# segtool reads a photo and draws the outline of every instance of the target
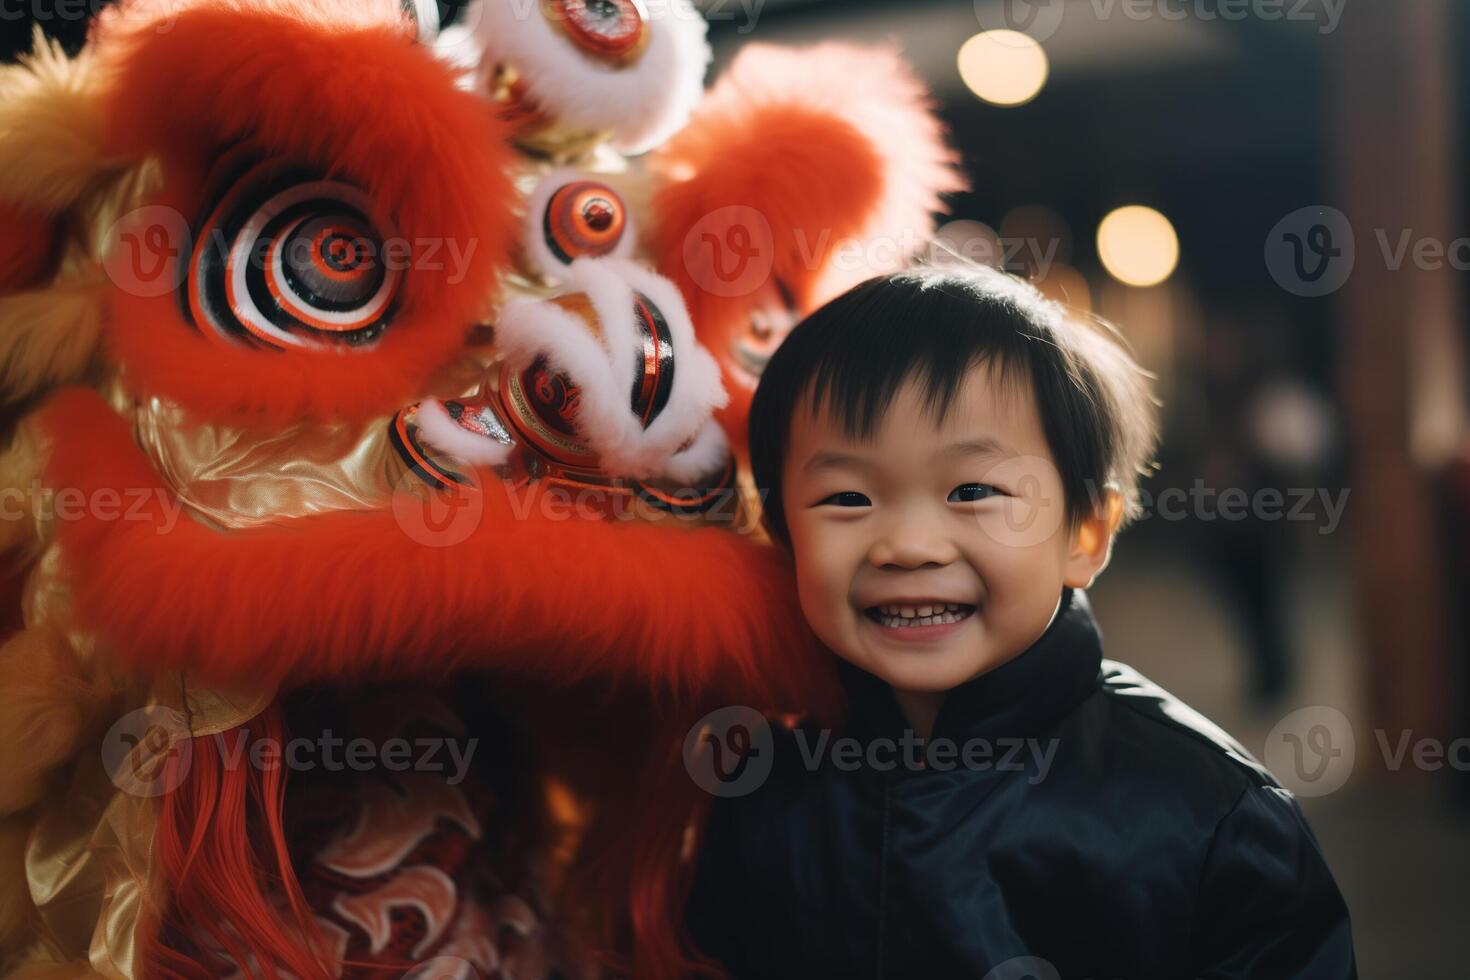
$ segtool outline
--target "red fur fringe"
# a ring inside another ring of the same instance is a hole
[[[269,425],[302,418],[362,418],[401,407],[421,395],[426,378],[462,345],[466,331],[493,308],[498,271],[505,265],[516,230],[505,126],[483,100],[455,88],[454,71],[408,37],[397,3],[352,5],[316,0],[261,5],[209,0],[179,12],[168,29],[121,30],[125,15],[104,34],[103,50],[118,72],[107,106],[109,151],[125,159],[162,158],[165,171],[161,203],[194,220],[204,205],[204,174],[224,147],[242,145],[298,160],[359,184],[395,218],[398,234],[415,247],[396,319],[374,350],[339,353],[286,353],[222,349],[195,334],[181,319],[174,295],[147,299],[116,289],[110,327],[110,345],[143,391],[172,398],[206,419],[248,414]],[[448,258],[449,243],[469,259],[459,271]]]
[[[318,935],[288,857],[283,822],[285,767],[225,766],[213,738],[194,738],[186,772],[180,776],[181,756],[170,758],[163,778],[179,785],[162,798],[154,848],[169,896],[168,907],[141,950],[147,977],[202,979],[217,975],[204,965],[213,952],[196,957],[180,951],[169,942],[171,935],[209,941],[239,966],[244,976],[280,980],[282,968],[301,980],[328,980],[336,974]],[[242,728],[258,728],[254,736],[284,742],[285,730],[279,709],[274,706]],[[268,899],[264,886],[268,880],[285,895],[290,913],[285,915]]]
[[[439,676],[460,668],[494,668],[542,680],[600,678],[684,697],[715,693],[785,710],[813,709],[831,677],[829,660],[802,618],[789,566],[774,549],[720,528],[693,529],[563,516],[513,494],[493,475],[484,477],[483,514],[464,540],[439,547],[417,542],[389,512],[331,514],[294,521],[287,526],[225,536],[182,516],[168,531],[170,499],[121,420],[91,391],[66,388],[41,409],[41,424],[56,440],[46,479],[76,500],[123,499],[118,511],[88,507],[58,523],[58,536],[72,579],[77,617],[104,636],[118,657],[140,669],[188,669],[204,681],[218,684]]]

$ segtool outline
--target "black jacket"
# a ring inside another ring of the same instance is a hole
[[[804,729],[775,731],[771,773],[754,793],[715,801],[688,912],[696,943],[740,978],[812,977],[979,978],[986,980],[1182,980],[1355,978],[1348,911],[1296,802],[1235,740],[1132,669],[1103,659],[1100,637],[1083,593],[1067,590],[1059,615],[1041,639],[1021,656],[950,693],[936,721],[931,745],[971,743],[970,767],[957,751],[923,767],[839,769],[830,753],[815,770],[806,760],[820,736]],[[866,750],[885,737],[897,740],[906,726],[889,687],[870,675],[843,665],[853,711],[847,730]],[[890,752],[872,757],[886,767]]]

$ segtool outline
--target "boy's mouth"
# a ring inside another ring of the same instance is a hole
[[[879,625],[890,628],[909,628],[953,624],[964,620],[974,613],[976,607],[972,604],[935,602],[923,604],[886,604],[867,607],[864,612],[868,618]]]

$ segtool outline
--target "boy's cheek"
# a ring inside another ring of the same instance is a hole
[[[836,646],[845,631],[850,629],[852,611],[850,597],[853,569],[839,557],[834,543],[815,540],[800,543],[793,537],[793,544],[797,554],[796,571],[798,594],[803,612],[810,626],[827,645]]]
[[[840,655],[851,645],[851,625],[847,620],[845,598],[826,587],[825,583],[814,583],[811,578],[798,576],[798,594],[804,617],[812,630],[824,645]]]
[[[809,618],[832,619],[839,608],[847,604],[851,575],[842,573],[833,561],[831,553],[819,549],[809,553],[815,556],[807,561],[798,563],[798,585],[803,607]]]

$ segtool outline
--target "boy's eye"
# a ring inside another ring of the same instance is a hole
[[[962,503],[975,502],[1002,493],[995,487],[987,484],[973,483],[968,483],[959,486],[950,492],[948,501]]]
[[[819,502],[818,506],[829,505],[844,507],[863,507],[871,505],[871,501],[863,494],[857,492],[848,491],[833,494]]]

